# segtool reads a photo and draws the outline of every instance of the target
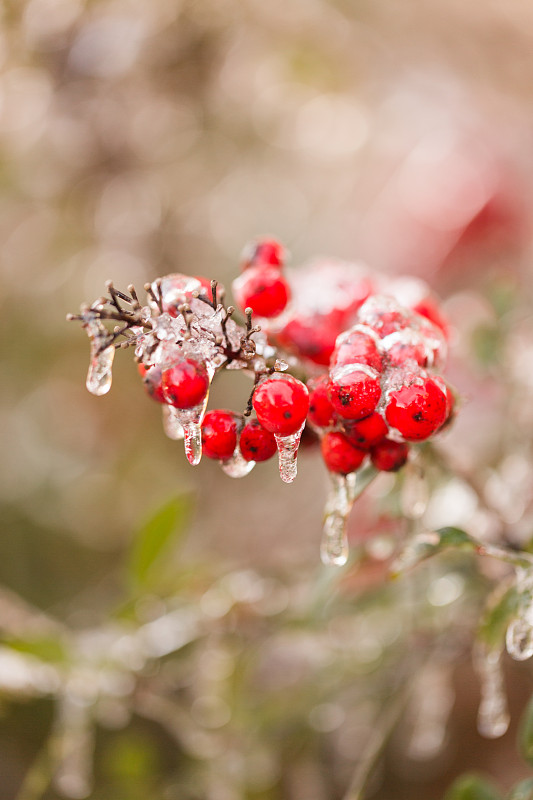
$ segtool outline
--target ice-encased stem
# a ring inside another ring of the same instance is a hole
[[[275,434],[275,438],[278,449],[280,478],[286,483],[293,482],[297,474],[297,454],[305,422],[298,431],[288,436],[282,436]]]
[[[504,684],[500,650],[480,648],[476,655],[476,666],[481,682],[480,688],[481,698],[478,714],[478,720],[477,724],[479,733],[487,738],[498,738],[504,735],[508,728],[510,720]]]
[[[352,505],[349,496],[349,487],[346,476],[332,474],[333,485],[327,504],[320,550],[321,560],[326,565],[342,566],[347,562],[349,551],[346,530],[346,521]]]

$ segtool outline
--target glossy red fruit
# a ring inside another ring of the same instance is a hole
[[[391,366],[402,366],[411,362],[423,367],[427,366],[428,362],[428,351],[423,341],[416,342],[412,336],[412,341],[403,341],[399,340],[392,344],[387,350],[386,356],[388,361]]]
[[[166,402],[180,409],[190,409],[200,404],[205,398],[209,389],[209,378],[205,365],[189,356],[162,373],[162,388],[164,396]]]
[[[339,331],[337,326],[331,323],[328,319],[317,316],[315,320],[307,318],[300,318],[295,315],[276,336],[282,346],[300,356],[308,359],[314,363],[324,366],[329,365]]]
[[[287,436],[297,432],[305,421],[309,407],[309,394],[306,386],[302,382],[290,375],[282,373],[275,373],[258,385],[253,396],[253,406],[259,421],[269,432],[283,436]]]
[[[277,268],[259,266],[249,268],[233,282],[233,290],[236,301],[242,309],[250,307],[256,315],[266,318],[277,317],[285,308],[290,298],[290,289],[288,283],[282,276]]]
[[[226,460],[232,457],[235,450],[237,443],[240,418],[232,410],[216,409],[206,414],[202,423],[202,451],[208,458],[222,460]]]
[[[332,405],[328,395],[328,386],[329,378],[326,374],[317,378],[312,379],[307,382],[307,386],[309,391],[309,406],[308,419],[315,427],[323,429],[331,427],[336,421],[337,415]]]
[[[345,433],[347,437],[353,445],[366,450],[372,447],[385,438],[388,432],[388,428],[386,423],[382,416],[378,412],[374,412],[358,422],[345,424]]]
[[[370,450],[371,463],[378,469],[383,471],[392,472],[399,470],[406,462],[409,454],[409,447],[406,443],[398,442],[388,439],[384,439]]]
[[[270,238],[261,238],[247,244],[243,251],[241,258],[241,269],[243,270],[257,266],[268,266],[280,269],[285,265],[287,255],[286,251],[282,244],[278,241]]]
[[[276,441],[274,435],[263,427],[258,420],[251,420],[245,424],[240,435],[240,448],[243,458],[247,461],[263,462],[269,459],[276,453],[277,449]]]
[[[336,473],[345,475],[353,472],[360,467],[366,455],[365,451],[354,446],[343,433],[337,432],[331,432],[324,435],[321,442],[321,450],[323,458],[327,468],[331,471]]]
[[[368,416],[375,410],[381,395],[379,374],[370,368],[358,366],[347,366],[333,370],[328,386],[328,395],[335,410],[343,419],[360,420]]]
[[[167,402],[164,395],[161,382],[162,378],[162,373],[160,369],[156,367],[151,367],[147,368],[144,364],[140,363],[138,365],[138,371],[142,378],[145,389],[151,398],[158,402],[167,404]]]
[[[440,329],[446,339],[449,339],[450,332],[448,321],[442,312],[436,299],[433,296],[429,295],[418,301],[413,307],[413,310],[420,315],[426,318]]]
[[[342,334],[337,338],[335,348],[331,358],[331,366],[343,366],[355,364],[364,364],[371,367],[380,373],[382,369],[382,357],[379,352],[377,344],[373,336],[362,331],[356,330],[352,330]]]
[[[447,417],[447,400],[445,391],[430,377],[420,378],[420,383],[414,382],[399,389],[391,392],[385,412],[386,419],[390,426],[396,429],[407,441],[414,441],[427,439],[441,427]]]

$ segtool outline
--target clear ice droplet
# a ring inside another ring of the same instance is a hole
[[[480,689],[481,693],[481,699],[479,708],[477,725],[479,733],[487,738],[499,738],[505,734],[509,726],[510,718],[508,709],[501,663],[501,651],[483,649],[476,656],[476,665],[481,681]]]
[[[349,484],[344,476],[332,474],[333,486],[327,504],[320,550],[321,559],[323,564],[329,566],[341,566],[347,563],[349,552],[346,530],[346,521],[352,505],[349,498]]]
[[[97,352],[100,345],[97,340],[91,344],[91,352],[90,363],[86,381],[86,387],[91,394],[98,396],[102,396],[109,392],[112,382],[112,368],[115,352],[113,345],[98,353]]]
[[[245,460],[241,453],[239,445],[238,443],[231,458],[220,462],[222,470],[230,477],[235,478],[241,478],[249,474],[254,467],[256,462]]]
[[[292,483],[296,477],[297,473],[297,454],[305,421],[298,431],[288,436],[280,436],[275,433],[275,438],[278,450],[280,478],[286,483]]]
[[[184,430],[179,418],[179,413],[177,409],[170,405],[163,405],[162,409],[163,421],[163,426],[165,434],[171,439],[176,440],[184,440]]]
[[[175,421],[180,423],[183,429],[184,439],[185,454],[190,464],[194,466],[199,465],[202,454],[202,443],[201,426],[205,413],[207,407],[209,392],[208,392],[202,403],[195,407],[188,409],[175,409],[174,413]]]

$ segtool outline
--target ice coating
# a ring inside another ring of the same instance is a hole
[[[254,467],[256,463],[255,461],[246,461],[242,455],[240,449],[238,442],[231,458],[220,462],[221,468],[229,477],[236,478],[241,478],[249,474]]]
[[[185,434],[180,419],[180,411],[173,406],[166,404],[162,407],[163,425],[163,429],[168,438],[175,440],[183,440]]]
[[[197,406],[189,409],[175,409],[175,422],[179,423],[183,430],[183,435],[185,452],[187,459],[191,465],[195,466],[199,464],[202,456],[202,445],[201,426],[207,407],[209,392],[208,392],[203,402]]]
[[[278,449],[280,478],[286,483],[292,483],[297,475],[297,454],[305,422],[304,422],[298,431],[288,436],[282,436],[275,434],[275,438]]]
[[[327,566],[341,566],[347,563],[349,552],[346,530],[346,521],[351,508],[350,491],[349,485],[345,476],[331,474],[332,487],[325,510],[325,516],[320,551],[322,563]]]
[[[517,616],[509,623],[506,633],[506,650],[512,658],[520,661],[529,659],[533,654],[533,571],[519,568],[517,571],[516,588],[519,596]]]
[[[480,734],[487,738],[499,738],[505,734],[509,726],[510,718],[504,684],[500,650],[490,650],[482,646],[476,654],[476,666],[480,679],[481,700],[479,705],[477,726]]]

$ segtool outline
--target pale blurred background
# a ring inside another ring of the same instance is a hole
[[[129,353],[117,354],[113,392],[101,400],[85,392],[88,341],[64,316],[102,294],[108,277],[121,289],[173,271],[217,277],[229,287],[244,243],[258,234],[274,234],[286,244],[296,265],[320,254],[367,262],[373,270],[420,275],[442,296],[453,323],[457,354],[449,374],[465,399],[463,419],[445,442],[464,470],[480,475],[488,464],[507,463],[507,474],[493,488],[519,543],[531,534],[515,504],[531,490],[515,481],[527,479],[530,451],[501,456],[502,437],[522,435],[499,426],[509,398],[497,371],[499,316],[519,307],[511,351],[522,361],[505,360],[508,381],[517,380],[513,423],[533,424],[523,398],[530,392],[533,355],[528,314],[533,203],[533,7],[515,0],[488,3],[427,0],[377,0],[357,3],[328,0],[106,0],[15,0],[3,3],[0,37],[0,248],[3,336],[0,423],[4,467],[0,481],[0,579],[6,588],[75,629],[97,626],[121,596],[123,567],[138,522],[171,497],[190,491],[197,501],[184,549],[174,555],[176,564],[188,558],[278,575],[288,582],[316,569],[326,474],[315,451],[304,452],[297,482],[288,488],[279,481],[275,463],[260,466],[244,481],[231,481],[211,462],[190,469],[180,446],[163,437],[159,408],[145,396]],[[14,796],[49,723],[50,708],[6,702],[0,767],[6,799]],[[248,394],[247,380],[235,373],[220,378],[212,404],[242,409]],[[425,797],[394,764],[378,798]],[[249,797],[300,798],[290,780],[283,792]],[[474,753],[479,744],[470,717],[463,730]],[[474,359],[471,345],[479,331],[488,333]],[[173,756],[167,744],[159,770],[168,770]],[[469,496],[454,517],[473,513]],[[171,790],[154,790],[153,797],[175,800]],[[491,763],[490,744],[475,764]],[[504,307],[490,302],[496,286]],[[396,794],[387,794],[387,780],[397,784]],[[107,798],[105,787],[90,797]],[[375,491],[378,501],[391,484]]]

